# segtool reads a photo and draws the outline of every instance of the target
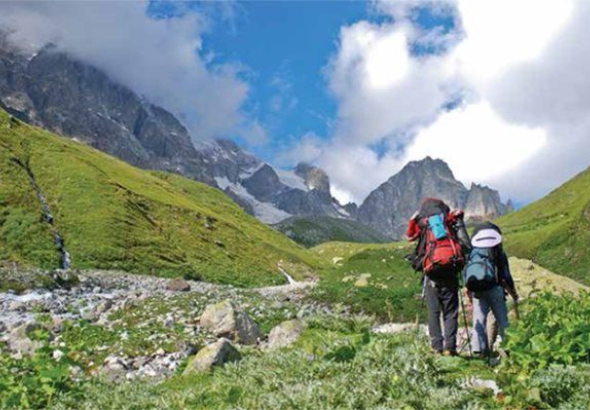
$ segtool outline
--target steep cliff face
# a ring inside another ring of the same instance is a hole
[[[220,139],[213,142],[199,146],[198,149],[199,154],[204,158],[204,162],[208,173],[215,178],[227,179],[231,183],[238,183],[243,179],[249,176],[263,164],[259,159],[241,149],[235,142],[227,139]]]
[[[494,219],[511,211],[512,209],[511,203],[503,204],[498,191],[492,189],[486,186],[482,186],[477,184],[472,184],[464,206],[465,215],[467,219],[473,220]]]
[[[498,192],[486,187],[475,185],[469,190],[460,182],[455,179],[453,174],[449,167],[444,161],[428,157],[423,160],[410,162],[398,173],[393,176],[370,194],[359,208],[357,217],[359,221],[382,231],[387,235],[393,238],[399,238],[403,235],[408,218],[418,209],[423,198],[428,197],[436,197],[442,199],[453,209],[465,209],[467,217],[473,219],[493,218],[502,215],[508,211],[507,205],[502,204]]]
[[[302,178],[304,182],[308,189],[322,191],[326,192],[330,192],[330,181],[328,175],[321,169],[317,167],[310,165],[306,163],[299,163],[296,167],[294,172],[298,176]]]
[[[252,176],[242,181],[242,184],[248,191],[252,195],[258,200],[264,202],[272,202],[277,194],[288,189],[288,187],[282,183],[278,175],[273,168],[266,164],[264,164],[261,168],[256,171]]]
[[[168,111],[150,103],[126,87],[115,82],[97,68],[76,60],[48,45],[35,55],[27,55],[5,41],[0,32],[0,105],[13,115],[27,122],[85,143],[141,168],[161,170],[177,173],[221,189],[248,212],[267,222],[277,222],[293,215],[326,215],[341,217],[346,215],[331,195],[329,178],[321,169],[301,163],[294,172],[278,171],[243,150],[231,140],[222,140],[194,143],[187,129]]]
[[[56,50],[48,45],[33,56],[20,55],[17,50],[0,55],[4,71],[0,96],[3,105],[15,116],[56,133],[78,139],[100,150],[118,157],[131,164],[144,168],[164,170],[179,173],[204,182],[214,183],[206,168],[203,155],[196,150],[185,127],[169,112],[146,101],[130,90],[110,80],[104,73],[92,66],[81,63]]]

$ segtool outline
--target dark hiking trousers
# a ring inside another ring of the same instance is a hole
[[[432,281],[427,279],[425,290],[425,297],[428,310],[428,326],[432,349],[439,352],[446,350],[453,352],[456,351],[459,306],[458,287],[457,283],[436,284]],[[441,329],[441,315],[444,325],[444,335]]]

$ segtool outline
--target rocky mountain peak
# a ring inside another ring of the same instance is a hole
[[[243,180],[241,183],[248,191],[253,196],[258,200],[264,202],[272,202],[277,193],[283,191],[286,187],[282,183],[276,171],[268,164],[265,164],[257,170],[253,175],[248,178]]]
[[[468,190],[454,178],[452,171],[444,161],[427,157],[420,161],[413,161],[370,194],[359,208],[352,204],[343,207],[331,195],[329,177],[321,168],[305,163],[298,164],[294,171],[278,171],[243,150],[232,140],[203,141],[195,144],[196,139],[172,113],[147,101],[132,90],[114,81],[99,69],[76,59],[50,45],[34,55],[19,52],[0,35],[0,106],[18,118],[67,137],[74,138],[139,167],[174,172],[220,188],[247,210],[262,220],[275,222],[293,215],[320,215],[358,220],[374,227],[392,237],[400,237],[408,217],[413,213],[424,196],[438,196],[454,208],[466,208],[470,215],[498,215],[505,212],[510,206],[501,204],[498,193],[486,187],[475,186]]]
[[[309,164],[301,162],[297,165],[295,169],[295,174],[299,176],[303,179],[306,186],[311,190],[316,189],[321,191],[330,192],[330,183],[329,178],[325,171],[318,167],[313,166]]]
[[[432,175],[441,178],[455,181],[454,175],[448,164],[444,161],[440,159],[434,159],[428,156],[423,159],[409,162],[400,172],[400,174],[405,173],[418,173],[424,175]]]
[[[441,160],[427,157],[422,160],[410,162],[400,171],[372,192],[358,209],[357,216],[358,220],[377,229],[381,229],[387,235],[393,238],[401,238],[404,232],[408,218],[418,209],[424,197],[436,197],[442,199],[453,209],[465,209],[468,217],[476,219],[492,218],[506,213],[508,209],[501,201],[498,192],[487,187],[475,185],[469,190],[460,182],[456,180],[448,164]]]
[[[14,54],[0,54],[0,102],[10,113],[23,120],[64,136],[72,137],[139,167],[174,172],[211,184],[216,183],[208,172],[204,159],[196,149],[186,128],[170,112],[147,101],[128,88],[111,80],[104,72],[48,45],[42,49],[31,58]]]
[[[500,197],[499,192],[486,186],[472,183],[464,206],[465,215],[467,219],[476,220],[480,220],[493,219],[506,213],[509,212],[509,204],[503,204]]]

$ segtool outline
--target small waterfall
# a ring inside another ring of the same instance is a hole
[[[288,284],[294,284],[298,283],[292,276],[283,269],[280,263],[278,264],[278,268],[281,273],[287,280]]]
[[[37,183],[35,177],[30,168],[18,159],[16,158],[12,158],[13,162],[27,173],[29,180],[31,186],[35,192],[37,198],[41,205],[44,221],[50,225],[52,236],[57,250],[60,255],[60,269],[69,269],[71,261],[70,255],[65,246],[64,240],[54,223],[54,219],[50,211],[50,208],[44,195]]]

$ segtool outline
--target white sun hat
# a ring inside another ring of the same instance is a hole
[[[473,236],[471,240],[471,244],[473,247],[484,248],[489,248],[494,247],[498,245],[502,242],[502,235],[494,229],[483,229],[478,232]]]

